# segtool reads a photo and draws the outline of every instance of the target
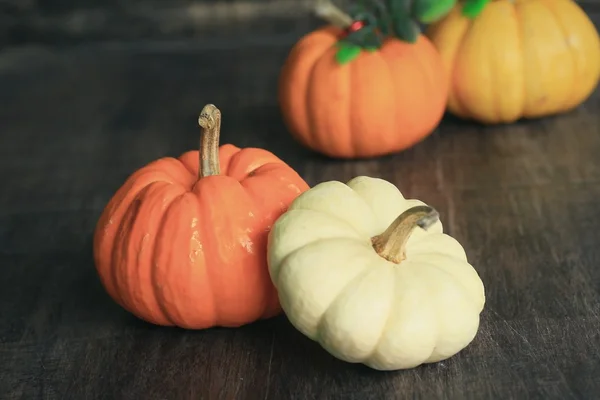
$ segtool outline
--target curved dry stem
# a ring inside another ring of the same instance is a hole
[[[325,20],[333,25],[338,27],[342,29],[345,29],[352,24],[353,20],[350,16],[332,3],[331,0],[316,0],[315,12],[317,16]]]
[[[405,211],[381,234],[372,238],[371,240],[373,247],[378,254],[387,260],[398,264],[406,258],[405,249],[406,244],[412,232],[417,226],[426,230],[428,229],[439,220],[439,214],[435,209],[429,206],[415,206]]]
[[[200,158],[199,179],[209,176],[220,174],[219,147],[219,142],[221,123],[221,113],[219,109],[212,104],[206,104],[203,108],[198,119],[198,123],[202,130],[200,145]]]

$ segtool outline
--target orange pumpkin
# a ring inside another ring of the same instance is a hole
[[[364,51],[349,64],[340,65],[335,61],[336,43],[343,34],[343,29],[328,25],[305,36],[293,47],[282,69],[279,82],[279,102],[285,122],[294,137],[306,147],[331,157],[342,158],[359,158],[379,156],[404,150],[421,141],[433,132],[443,116],[447,101],[448,83],[438,52],[426,36],[420,35],[414,44],[388,37],[377,51]]]
[[[488,3],[478,16],[470,18],[462,13],[463,4],[459,3],[447,16],[429,27],[427,34],[440,52],[450,83],[448,111],[460,117],[486,123],[509,123],[521,118],[534,118],[565,112],[578,106],[589,97],[598,83],[600,76],[600,39],[594,25],[582,9],[572,0],[498,0]]]
[[[267,236],[272,225],[298,195],[309,187],[295,171],[269,151],[256,148],[240,149],[227,143],[219,148],[220,111],[212,105],[206,105],[198,120],[203,130],[200,151],[189,151],[177,158],[163,158],[150,163],[131,175],[106,206],[98,222],[94,239],[94,254],[97,271],[108,294],[121,306],[138,317],[153,324],[198,329],[216,326],[233,327],[274,316],[281,312],[276,291],[270,280],[266,259]]]

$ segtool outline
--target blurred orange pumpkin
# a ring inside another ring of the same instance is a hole
[[[425,36],[420,35],[415,43],[409,43],[393,38],[387,38],[379,49],[372,51],[363,51],[350,63],[341,65],[335,61],[336,43],[344,33],[342,29],[329,25],[304,36],[292,49],[282,69],[279,81],[279,101],[284,120],[292,134],[300,143],[313,150],[331,157],[342,158],[359,158],[379,156],[404,150],[416,144],[432,133],[442,118],[447,103],[448,83],[438,52]]]
[[[296,172],[269,151],[256,148],[241,149],[229,144],[219,147],[220,113],[216,107],[207,104],[198,120],[204,131],[200,151],[188,151],[177,159],[168,157],[152,162],[131,175],[106,206],[98,222],[94,239],[94,254],[97,271],[108,294],[120,305],[138,317],[151,323],[197,329],[219,326],[234,327],[279,314],[281,310],[276,291],[270,280],[266,260],[267,236],[271,226],[299,194],[309,187]]]
[[[509,123],[522,117],[532,118],[565,112],[578,106],[589,97],[598,83],[600,76],[600,41],[597,30],[584,11],[572,0],[498,0],[488,3],[479,15],[471,19],[462,12],[463,3],[459,3],[446,17],[429,26],[427,34],[439,51],[450,82],[449,111],[457,116],[486,123]]]

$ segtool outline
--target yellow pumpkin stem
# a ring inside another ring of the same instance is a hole
[[[317,0],[316,4],[315,11],[318,16],[331,24],[340,28],[345,29],[352,24],[353,20],[352,17],[347,14],[339,8],[332,3],[331,0]]]
[[[219,147],[219,142],[221,123],[221,113],[219,109],[212,104],[208,104],[203,107],[198,120],[199,125],[202,129],[200,147],[200,158],[199,179],[209,176],[220,174]]]
[[[405,211],[381,234],[371,238],[372,246],[379,255],[387,260],[398,264],[406,258],[405,249],[406,244],[412,232],[417,226],[426,230],[428,229],[439,220],[439,214],[435,209],[429,206],[415,206]]]

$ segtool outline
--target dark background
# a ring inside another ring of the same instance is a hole
[[[219,38],[243,40],[248,37],[291,38],[304,33],[321,23],[311,13],[312,0],[0,0],[0,45],[39,44],[53,45],[110,41],[153,40],[163,41],[187,39],[205,40]],[[599,9],[600,0],[575,1],[587,11]],[[343,6],[348,0],[337,0],[336,4]]]
[[[275,39],[284,40],[297,37],[322,23],[311,14],[312,0],[0,0],[0,45],[41,44],[49,45],[87,43],[101,41],[124,41],[149,40],[154,41],[227,39],[244,41],[249,38]],[[587,12],[597,10],[600,5],[600,0],[577,1]],[[336,4],[344,6],[349,0],[336,0]]]
[[[321,23],[311,13],[309,0],[220,1],[94,0],[70,1],[0,0],[0,399],[378,399],[600,399],[600,89],[577,109],[559,116],[488,127],[447,117],[426,141],[400,154],[368,160],[336,161],[311,153],[294,142],[283,124],[276,100],[277,78],[282,64],[294,41]],[[91,247],[92,232],[104,206],[130,173],[158,157],[178,155],[198,146],[197,116],[203,104],[214,102],[223,112],[223,142],[268,148],[297,169],[310,185],[333,179],[345,181],[359,174],[380,177],[395,183],[406,196],[424,200],[438,209],[446,231],[460,241],[486,286],[487,301],[477,337],[469,347],[447,361],[406,371],[382,373],[336,360],[293,329],[284,316],[237,329],[215,329],[199,332],[149,326],[117,307],[105,293],[94,270]],[[600,0],[580,2],[598,28],[600,24]]]
[[[158,40],[225,38],[244,40],[244,36],[291,37],[308,31],[310,24],[318,21],[311,14],[311,1],[303,0],[132,0],[1,0],[0,5],[0,36],[4,37],[5,44],[38,43],[42,44],[71,43],[85,43],[90,41],[137,40]]]

